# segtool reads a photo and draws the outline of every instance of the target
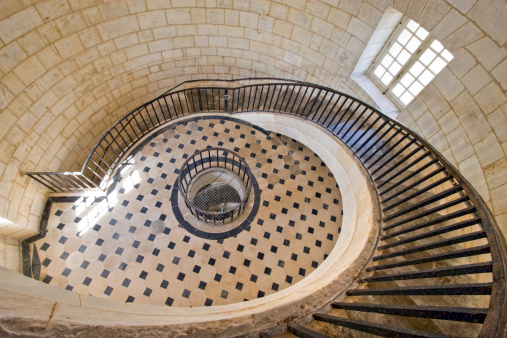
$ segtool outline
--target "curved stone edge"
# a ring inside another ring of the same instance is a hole
[[[370,259],[378,238],[379,214],[377,197],[367,174],[349,149],[328,131],[303,118],[286,115],[274,115],[270,113],[240,113],[232,116],[272,131],[283,134],[301,142],[321,157],[335,177],[342,193],[344,214],[341,233],[334,248],[326,260],[313,272],[297,284],[266,297],[246,302],[220,306],[192,308],[173,308],[133,303],[125,304],[105,299],[79,294],[42,283],[0,267],[0,330],[6,333],[46,336],[63,335],[100,335],[104,336],[133,335],[148,335],[181,336],[191,334],[196,337],[207,337],[211,335],[232,336],[251,333],[287,323],[306,316],[322,307],[345,291],[358,276]]]

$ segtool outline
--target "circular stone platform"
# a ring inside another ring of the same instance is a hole
[[[114,183],[104,200],[81,199],[74,203],[54,203],[49,218],[47,236],[35,243],[42,265],[40,280],[72,291],[120,301],[184,307],[229,304],[250,300],[274,293],[298,282],[318,267],[332,250],[340,233],[342,214],[340,191],[331,173],[318,156],[301,144],[284,136],[268,133],[245,122],[227,117],[199,117],[165,127],[139,145],[123,163]],[[209,145],[231,149],[246,159],[258,184],[259,196],[257,200],[251,199],[249,203],[257,204],[258,210],[248,226],[234,236],[223,239],[202,238],[194,235],[183,227],[172,212],[171,197],[179,168],[190,154]]]

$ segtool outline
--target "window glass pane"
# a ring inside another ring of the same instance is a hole
[[[401,101],[406,105],[412,101],[413,97],[408,91],[404,93],[400,98]]]
[[[416,81],[409,87],[409,91],[415,96],[417,96],[421,91],[424,87],[417,81]]]
[[[446,50],[444,50],[441,54],[444,58],[445,59],[449,62],[454,58],[452,54],[448,51]]]
[[[406,73],[403,77],[400,82],[406,87],[408,88],[413,81],[414,81],[414,77],[408,73]]]
[[[431,48],[433,48],[436,52],[440,52],[443,48],[443,46],[439,41],[435,40],[431,43]]]
[[[446,65],[447,64],[442,58],[438,57],[434,60],[434,62],[428,67],[436,74],[438,74]]]
[[[388,85],[391,81],[393,78],[393,76],[387,72],[386,72],[382,78],[381,79],[382,82],[386,85]]]
[[[374,74],[379,78],[381,78],[385,71],[385,68],[380,65],[375,69]]]
[[[409,20],[409,23],[407,24],[407,28],[411,30],[413,32],[415,32],[419,26],[419,24],[412,20]]]
[[[421,43],[421,41],[415,37],[412,37],[412,38],[409,42],[406,47],[409,51],[409,52],[414,53]]]
[[[402,33],[400,35],[397,40],[401,45],[405,45],[408,40],[409,40],[412,35],[408,30],[404,29]]]
[[[389,55],[387,54],[383,59],[381,62],[382,65],[387,68],[389,67],[393,60],[393,58]]]
[[[422,84],[426,86],[434,77],[434,76],[430,71],[426,69],[418,78],[418,79]]]
[[[424,69],[424,67],[418,60],[417,63],[416,61],[412,67],[411,67],[409,71],[412,75],[416,77],[419,76]]]
[[[427,37],[429,33],[424,28],[420,27],[416,33],[417,36],[423,40]]]
[[[397,61],[401,63],[403,65],[407,62],[411,55],[410,53],[409,53],[405,50],[403,50],[397,58]]]
[[[392,91],[393,93],[396,97],[400,97],[400,95],[404,92],[405,88],[400,84],[398,83],[394,88]]]
[[[393,76],[397,74],[400,70],[401,69],[401,65],[397,62],[395,60],[389,68],[389,71]]]
[[[402,49],[402,46],[399,44],[395,42],[391,48],[390,47],[389,54],[390,54],[394,57],[396,57]]]
[[[426,65],[429,65],[433,59],[434,59],[436,55],[431,49],[427,49],[423,54],[420,59],[421,62]]]

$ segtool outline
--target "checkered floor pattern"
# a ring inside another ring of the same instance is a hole
[[[31,258],[40,261],[40,270],[34,276],[43,282],[76,292],[120,301],[180,307],[221,305],[251,300],[271,294],[295,284],[316,269],[331,251],[339,235],[342,217],[341,194],[333,176],[319,157],[300,143],[282,135],[268,133],[259,128],[232,118],[192,119],[169,126],[137,147],[122,165],[116,180],[105,198],[82,197],[73,203],[53,203],[49,217],[46,236],[30,245]],[[194,236],[179,225],[171,210],[171,191],[181,166],[191,153],[210,146],[217,146],[231,149],[245,158],[257,180],[261,190],[259,211],[249,227],[234,237],[218,240],[205,239]]]

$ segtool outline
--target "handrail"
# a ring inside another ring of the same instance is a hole
[[[396,200],[396,210],[384,210],[384,232],[414,222],[421,222],[422,218],[443,214],[439,219],[420,223],[417,228],[424,228],[462,217],[477,217],[482,231],[437,242],[419,249],[444,247],[453,244],[486,238],[492,258],[492,287],[489,310],[479,336],[504,336],[507,331],[507,299],[505,283],[507,254],[505,240],[486,204],[472,186],[441,154],[422,137],[401,123],[383,114],[375,108],[347,94],[322,86],[302,82],[276,79],[241,79],[241,81],[253,81],[257,83],[238,86],[207,86],[208,81],[217,82],[221,80],[203,80],[203,85],[193,84],[187,88],[176,90],[182,85],[197,81],[187,81],[133,110],[111,127],[97,143],[87,158],[81,171],[77,173],[25,173],[54,191],[68,191],[106,189],[109,178],[113,176],[121,158],[140,140],[153,130],[172,120],[198,112],[223,112],[227,113],[264,112],[299,116],[318,125],[332,133],[348,146],[365,168],[376,185],[379,199]],[[444,212],[465,205],[465,211],[458,212],[456,218]],[[416,194],[410,187],[427,185]],[[465,228],[470,222],[458,222],[455,227]],[[397,188],[403,188],[402,193],[393,194]],[[385,259],[391,255],[381,256],[373,259]],[[227,84],[233,84],[238,81],[222,81]]]
[[[191,214],[197,217],[197,219],[216,224],[218,220],[223,224],[231,222],[240,215],[248,201],[250,193],[252,189],[252,175],[249,167],[244,159],[236,153],[227,149],[219,147],[209,147],[209,148],[201,150],[188,157],[182,166],[178,178],[178,187],[180,194]],[[196,205],[187,198],[187,190],[191,185],[193,180],[202,172],[212,168],[221,168],[229,170],[241,180],[245,188],[245,192],[240,202],[236,205],[230,208],[220,211],[211,211],[202,209]],[[224,156],[220,158],[220,151]],[[222,161],[223,167],[219,166]],[[230,163],[230,168],[226,167]],[[227,155],[231,155],[230,159]],[[192,176],[193,171],[195,172]]]

